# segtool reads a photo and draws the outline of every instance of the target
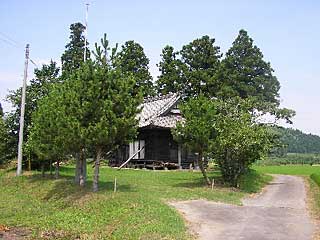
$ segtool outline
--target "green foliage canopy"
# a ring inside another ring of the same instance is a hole
[[[149,65],[149,60],[145,54],[142,46],[134,41],[126,41],[119,52],[116,57],[115,67],[119,68],[124,74],[132,74],[135,79],[136,83],[135,85],[135,89],[141,91],[144,97],[150,96],[154,95],[154,90],[151,76],[149,70],[148,63]]]
[[[42,101],[40,106],[34,117],[35,121],[32,130],[32,140],[30,144],[41,155],[48,158],[52,154],[56,155],[60,153],[79,153],[81,154],[90,149],[94,149],[95,161],[94,190],[98,191],[99,163],[103,152],[107,152],[115,149],[118,145],[126,143],[134,138],[136,134],[138,121],[135,116],[139,111],[138,106],[142,100],[142,96],[139,92],[133,97],[131,93],[135,90],[135,80],[133,74],[126,74],[118,68],[114,68],[107,59],[102,57],[105,52],[96,44],[96,61],[88,60],[72,73],[70,73],[64,82],[58,85],[52,93]],[[102,41],[103,45],[104,51],[108,51],[107,41]],[[80,173],[83,175],[83,168]],[[81,157],[85,160],[85,155]]]
[[[182,113],[185,119],[183,123],[177,124],[177,128],[173,132],[174,136],[177,141],[181,142],[191,150],[199,154],[198,163],[207,183],[210,184],[210,181],[206,175],[205,170],[203,166],[204,162],[203,156],[211,156],[216,161],[220,168],[224,181],[233,186],[237,186],[241,176],[247,172],[250,165],[264,156],[273,145],[273,135],[267,126],[257,122],[257,115],[251,115],[252,101],[239,98],[231,99],[225,101],[208,99],[201,95],[195,99],[191,99],[181,106]]]
[[[44,64],[40,69],[35,69],[35,78],[30,81],[30,85],[27,86],[26,91],[26,97],[24,121],[24,140],[27,141],[29,136],[29,133],[32,122],[32,115],[36,110],[38,106],[39,101],[50,93],[52,86],[60,81],[58,74],[59,74],[59,69],[55,62],[51,61],[48,65]],[[18,143],[19,121],[20,114],[21,110],[21,96],[22,88],[20,88],[15,91],[11,91],[7,96],[7,100],[13,105],[13,109],[6,117],[5,121],[9,131],[10,136],[8,140],[9,141],[8,146],[9,147],[8,151],[11,152],[10,156],[12,157],[16,156],[16,151]]]
[[[219,47],[215,46],[215,39],[206,35],[198,39],[194,40],[188,44],[183,46],[181,51],[177,52],[174,52],[173,47],[167,46],[162,50],[162,59],[158,65],[161,74],[157,81],[157,89],[159,93],[164,94],[170,92],[178,92],[186,97],[195,97],[201,94],[201,93],[207,96],[215,96],[216,89],[215,76],[216,73],[219,68],[221,55]]]
[[[7,145],[10,144],[9,138],[10,140],[9,130],[3,117],[1,115],[0,117],[0,165],[6,162],[12,157],[12,153],[10,151],[10,146]]]
[[[240,177],[248,171],[250,165],[263,157],[267,154],[274,144],[274,136],[272,131],[270,131],[268,126],[257,122],[258,115],[252,115],[250,111],[253,103],[249,100],[242,100],[238,98],[218,102],[217,106],[217,110],[219,113],[216,119],[216,128],[218,133],[212,152],[213,157],[219,166],[223,177],[226,182],[236,187],[238,184]]]
[[[220,83],[219,92],[219,96],[225,99],[228,98],[238,96],[245,99],[251,97],[255,98],[259,102],[272,104],[278,106],[279,104],[279,94],[280,84],[276,77],[273,74],[274,70],[271,68],[270,63],[264,61],[262,53],[258,47],[254,45],[253,40],[245,30],[240,30],[239,34],[233,43],[231,48],[227,51],[226,56],[222,61],[218,76]]]
[[[74,70],[79,68],[84,61],[85,41],[84,33],[85,29],[84,25],[78,22],[70,25],[70,41],[65,47],[66,49],[61,58],[62,66],[62,70],[63,74],[67,74],[72,72]],[[86,49],[87,53],[86,54],[86,59],[90,59],[90,52],[88,48],[88,46]],[[87,41],[87,46],[90,44]]]
[[[178,123],[176,129],[173,130],[173,134],[175,139],[179,142],[183,143],[187,148],[194,152],[198,153],[198,163],[204,177],[208,185],[211,185],[211,180],[207,176],[205,169],[203,156],[208,154],[211,150],[215,141],[217,131],[215,127],[216,123],[215,121],[217,114],[215,103],[202,95],[198,96],[200,97],[194,99],[190,99],[187,103],[180,106],[180,108],[185,119],[186,122]]]

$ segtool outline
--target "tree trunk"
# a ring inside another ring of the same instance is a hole
[[[80,181],[80,155],[78,152],[76,156],[76,160],[75,175],[75,184],[78,185],[79,185]]]
[[[59,160],[58,158],[56,163],[55,170],[55,178],[58,179],[59,177],[59,166],[60,168],[59,164]]]
[[[211,182],[207,175],[205,167],[204,168],[203,154],[201,151],[198,156],[198,161],[199,167],[202,173],[207,185],[210,186],[211,186]]]
[[[85,169],[84,171],[86,163],[85,158],[86,158],[85,154],[85,150],[83,148],[80,153],[80,168],[79,185],[82,187],[86,186],[85,185],[86,180],[85,171]]]
[[[97,192],[98,191],[99,175],[99,171],[100,163],[102,152],[102,148],[100,147],[98,147],[96,151],[95,167],[94,169],[93,186],[93,192]]]
[[[29,152],[28,157],[28,171],[31,171],[31,157]]]
[[[52,160],[51,158],[49,162],[50,166],[49,167],[50,171],[50,175],[51,177],[53,172],[52,169]]]
[[[41,170],[42,176],[44,179],[45,175],[45,170],[44,161],[42,161],[41,164]]]
[[[83,160],[83,174],[84,182],[86,182],[87,178],[87,166],[86,155]]]

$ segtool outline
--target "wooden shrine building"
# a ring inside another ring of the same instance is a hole
[[[171,129],[175,127],[177,122],[183,120],[178,105],[180,98],[179,94],[169,94],[161,96],[145,99],[142,105],[142,112],[137,116],[139,119],[139,126],[137,140],[127,145],[121,146],[116,152],[110,161],[110,165],[118,167],[125,164],[128,167],[140,167],[157,169],[166,168],[189,168],[191,163],[193,166],[197,156],[194,154],[189,152],[174,140],[171,131]]]

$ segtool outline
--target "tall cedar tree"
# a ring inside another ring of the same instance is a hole
[[[160,75],[156,83],[157,92],[161,94],[175,93],[177,92],[181,93],[184,91],[185,87],[186,80],[183,71],[183,64],[178,57],[179,52],[175,52],[172,46],[167,45],[162,51],[161,57],[162,57],[161,61],[157,66],[159,67]]]
[[[185,69],[185,73],[187,81],[187,87],[186,94],[191,97],[197,96],[201,93],[207,96],[214,96],[215,92],[214,88],[215,84],[214,77],[219,67],[220,63],[220,59],[222,56],[220,53],[220,48],[214,45],[215,39],[208,36],[203,36],[202,38],[196,39],[187,45],[183,46],[180,52],[182,61],[186,64],[187,68]]]
[[[149,60],[145,54],[142,46],[134,41],[128,41],[123,45],[122,45],[121,49],[118,54],[115,65],[125,74],[132,74],[135,79],[136,83],[135,88],[136,89],[135,93],[136,95],[138,91],[142,92],[144,97],[146,97],[154,95],[154,88],[151,75],[150,76],[149,70],[148,63],[149,65]]]
[[[173,48],[168,46],[163,50],[162,59],[158,66],[161,73],[157,82],[157,88],[159,93],[174,92],[178,92],[187,97],[192,97],[199,96],[201,93],[210,97],[215,96],[217,83],[215,77],[216,73],[219,68],[221,55],[219,47],[214,45],[215,43],[215,39],[208,36],[203,36],[202,38],[196,39],[188,44],[183,46],[181,51],[179,52],[180,58],[178,61],[177,57],[177,53],[173,53]]]
[[[84,61],[84,57],[85,39],[84,35],[85,27],[84,25],[78,22],[79,23],[74,23],[70,25],[70,41],[65,47],[66,49],[61,58],[62,66],[62,71],[63,75],[68,74],[69,74],[74,70],[78,69]],[[90,52],[88,48],[86,48],[87,53],[86,54],[86,58],[90,60]],[[87,42],[87,47],[89,44],[89,42]]]
[[[226,98],[237,96],[244,98],[252,97],[256,99],[258,103],[266,103],[277,106],[279,105],[279,94],[280,84],[276,77],[273,74],[274,71],[271,67],[269,62],[264,62],[263,55],[259,48],[253,44],[253,39],[250,38],[245,30],[240,30],[239,34],[226,54],[226,57],[222,61],[218,77],[221,83],[221,88],[219,93],[219,97]]]
[[[3,117],[4,114],[3,109],[1,103],[0,104],[0,117]]]

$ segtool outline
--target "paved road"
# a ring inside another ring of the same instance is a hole
[[[200,239],[207,240],[239,240],[237,239],[251,240],[311,240],[314,226],[307,212],[305,200],[306,194],[303,179],[299,177],[280,175],[275,175],[274,180],[268,185],[263,193],[254,198],[246,199],[243,200],[243,206],[237,206],[212,202],[201,200],[178,202],[172,203],[185,217],[190,224],[192,231],[197,233]]]

